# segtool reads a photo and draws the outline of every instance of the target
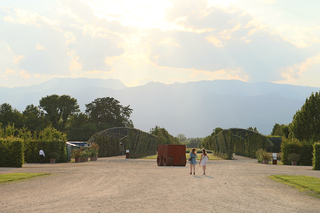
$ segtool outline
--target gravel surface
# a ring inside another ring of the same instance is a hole
[[[189,164],[185,167],[158,167],[155,160],[133,159],[127,159],[123,156],[100,158],[95,162],[51,164],[26,164],[21,168],[0,168],[0,174],[16,172],[23,172],[50,173],[55,175],[37,177],[26,180],[0,184],[0,212],[191,212],[276,212],[320,212],[320,199],[312,197],[289,186],[271,180],[267,176],[276,174],[299,175],[306,175],[320,178],[320,171],[315,171],[309,166],[291,166],[258,164],[255,160],[235,155],[235,160],[217,160],[208,162],[207,175],[203,176],[201,170],[197,167],[195,176],[189,174]]]

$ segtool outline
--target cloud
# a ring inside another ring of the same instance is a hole
[[[307,49],[301,49],[289,42],[278,34],[270,32],[265,28],[255,21],[254,17],[248,14],[242,9],[235,7],[230,7],[226,9],[214,7],[208,9],[204,3],[194,7],[181,5],[183,8],[173,8],[170,14],[178,14],[188,16],[181,23],[185,28],[192,27],[193,29],[210,28],[214,29],[213,31],[200,33],[179,30],[163,31],[153,29],[149,31],[151,50],[149,59],[158,65],[167,67],[189,69],[193,69],[208,72],[215,72],[219,70],[238,70],[238,75],[229,75],[230,78],[234,78],[246,80],[251,82],[266,81],[276,81],[284,78],[280,71],[284,68],[296,63],[300,63],[311,57],[317,50],[317,46]],[[164,39],[171,40],[177,42],[179,48],[171,43],[158,43]]]
[[[13,63],[17,63],[18,64],[21,59],[25,58],[25,56],[23,55],[15,55],[13,59]]]
[[[41,49],[46,50],[47,50],[47,49],[40,45],[39,44],[38,42],[36,45],[36,49],[41,50]]]
[[[29,79],[31,75],[24,70],[20,71],[19,73],[21,76],[22,77],[20,78]]]

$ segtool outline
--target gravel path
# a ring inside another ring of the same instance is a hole
[[[51,173],[55,175],[37,177],[27,180],[0,184],[0,212],[191,212],[291,212],[320,212],[320,199],[315,198],[286,185],[271,180],[266,176],[275,174],[304,175],[320,177],[320,171],[315,171],[309,166],[298,166],[268,165],[258,164],[255,160],[235,155],[235,160],[217,160],[208,162],[207,175],[203,177],[199,167],[195,176],[189,174],[189,167],[158,167],[155,160],[131,159],[125,159],[123,155],[118,157],[100,158],[96,162],[51,164],[26,164],[21,168],[0,168],[0,174],[16,172],[30,172]]]

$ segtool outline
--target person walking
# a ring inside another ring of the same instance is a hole
[[[205,149],[202,149],[201,157],[200,160],[199,165],[201,165],[203,170],[203,175],[205,175],[206,168],[207,164],[208,157],[207,153]]]
[[[44,164],[44,160],[45,154],[43,150],[41,149],[40,148],[39,154],[41,163]]]
[[[196,150],[194,147],[190,153],[190,175],[192,175],[192,169],[193,171],[194,176],[195,174],[195,169],[197,154],[196,155]]]

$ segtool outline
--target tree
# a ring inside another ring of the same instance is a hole
[[[276,136],[282,136],[284,135],[282,131],[283,126],[284,126],[286,125],[282,124],[281,125],[277,123],[274,124],[276,125],[274,125],[272,130],[271,135]]]
[[[50,95],[52,96],[47,96],[41,99],[40,102],[40,108],[46,111],[46,115],[49,119],[55,129],[57,129],[61,131],[64,131],[66,127],[66,124],[68,120],[69,116],[77,112],[79,112],[79,106],[76,99],[71,97],[67,95],[57,96],[59,95]]]
[[[111,127],[132,127],[133,125],[132,120],[130,120],[130,116],[132,113],[133,109],[130,108],[130,105],[126,106],[122,106],[119,101],[113,98],[109,97],[105,97],[103,98],[99,98],[95,99],[92,103],[86,104],[86,109],[85,111],[89,117],[89,121],[93,123],[100,124],[102,123],[107,124]]]
[[[254,132],[259,133],[256,127],[252,128],[254,127],[250,127],[246,129]]]
[[[293,118],[292,122],[289,126],[291,136],[296,138],[300,140],[301,141],[305,140],[308,141],[319,141],[320,139],[320,93],[316,92],[317,93],[312,93],[310,97],[306,99],[305,103],[304,104],[301,108],[301,109],[297,111]]]
[[[201,145],[202,139],[203,138],[188,138],[189,143],[187,145],[188,148],[199,148],[199,145]]]
[[[181,143],[185,143],[186,141],[186,136],[183,134],[178,134],[177,137]]]
[[[72,115],[70,119],[68,130],[69,130],[68,135],[68,140],[75,141],[86,141],[90,139],[90,137],[100,130],[104,130],[102,129],[97,130],[97,125],[93,123],[89,122],[89,118],[86,114],[82,113],[77,113],[79,114]]]
[[[162,128],[156,125],[155,128],[151,128],[150,133],[156,136],[158,136],[158,144],[164,145],[165,144],[170,144],[177,145],[181,144],[178,138],[176,137],[174,137],[170,134],[168,132],[165,128]]]
[[[22,123],[22,117],[21,113],[17,110],[16,109],[12,109],[12,107],[10,104],[6,103],[5,103],[1,105],[0,106],[0,124],[1,122],[4,126],[10,124],[15,124],[16,128],[20,128],[23,126]]]
[[[44,129],[45,127],[46,126],[50,124],[49,120],[46,119],[44,115],[44,112],[39,109],[38,107],[31,104],[32,105],[27,105],[26,109],[22,112],[23,118],[23,123],[26,128],[32,132],[37,131],[39,132],[40,131]]]

